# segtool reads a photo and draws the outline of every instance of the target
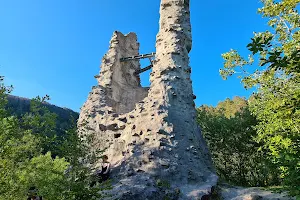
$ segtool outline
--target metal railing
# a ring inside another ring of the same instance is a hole
[[[150,65],[146,67],[135,71],[134,74],[135,75],[137,75],[141,73],[151,69],[153,66],[153,62],[152,58],[155,56],[155,52],[154,52],[147,54],[143,54],[135,56],[121,58],[120,61],[120,62],[124,62],[133,60],[137,60],[142,59],[149,58],[151,64]]]

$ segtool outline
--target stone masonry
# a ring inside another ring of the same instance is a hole
[[[191,71],[188,54],[192,47],[192,43],[189,4],[189,0],[162,0],[160,10],[160,27],[156,43],[156,55],[150,77],[150,88],[143,88],[140,84],[139,75],[134,75],[135,71],[141,68],[138,61],[120,62],[120,58],[137,55],[139,54],[139,45],[136,34],[132,33],[125,35],[119,32],[114,32],[108,52],[103,58],[100,75],[96,76],[99,85],[93,87],[86,102],[81,109],[78,125],[81,130],[95,137],[91,145],[91,150],[103,150],[112,166],[111,175],[113,188],[110,192],[112,196],[107,199],[199,199],[203,196],[209,194],[217,181],[208,149],[196,123],[196,113],[194,101],[195,97],[192,90]]]

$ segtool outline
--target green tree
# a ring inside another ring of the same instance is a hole
[[[249,104],[250,111],[255,115],[259,123],[255,128],[258,134],[256,140],[263,143],[261,150],[265,151],[273,162],[281,171],[281,176],[284,180],[284,184],[291,194],[300,196],[300,93],[300,16],[297,9],[299,5],[300,0],[282,0],[278,1],[268,0],[262,0],[263,6],[258,12],[269,19],[270,30],[263,32],[255,33],[251,43],[247,45],[251,55],[246,59],[239,55],[236,50],[232,50],[222,55],[225,61],[224,67],[220,72],[224,79],[231,75],[239,73],[245,88],[257,87],[257,90],[250,99]]]
[[[207,142],[212,155],[212,158],[218,174],[222,180],[236,185],[247,186],[261,186],[274,185],[279,182],[278,171],[275,171],[270,167],[271,163],[264,158],[263,152],[258,152],[260,145],[252,138],[256,137],[256,132],[253,128],[253,126],[257,125],[257,120],[249,111],[248,104],[246,100],[242,98],[236,97],[233,100],[227,99],[221,103],[220,101],[216,107],[209,107],[205,105],[198,108],[198,115],[197,119],[202,131],[203,136]]]
[[[93,199],[97,199],[102,198],[98,191],[108,187],[90,187],[91,177],[90,169],[88,168],[80,161],[84,156],[86,152],[85,147],[81,145],[80,139],[77,135],[77,130],[75,128],[69,130],[65,137],[69,140],[62,142],[57,142],[56,134],[53,128],[55,125],[55,116],[50,113],[41,106],[46,98],[37,98],[33,100],[33,113],[26,115],[21,119],[15,116],[10,115],[5,106],[7,102],[6,98],[7,94],[11,91],[11,87],[6,87],[3,83],[3,77],[0,82],[0,177],[0,200],[22,200],[27,198],[29,188],[33,187],[37,188],[37,194],[49,200],[64,199],[68,200]],[[55,151],[60,157],[51,155],[51,150]]]
[[[23,128],[31,130],[32,133],[38,137],[40,141],[40,145],[43,150],[43,153],[51,152],[53,157],[59,156],[60,157],[64,157],[59,152],[57,147],[60,145],[59,135],[57,133],[56,126],[57,116],[55,113],[51,113],[45,106],[46,101],[50,100],[50,98],[47,94],[45,97],[37,97],[32,99],[30,103],[30,112],[26,113],[21,117]]]

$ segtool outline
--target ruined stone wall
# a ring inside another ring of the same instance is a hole
[[[133,74],[136,70],[140,69],[140,64],[138,61],[126,62],[120,62],[120,58],[126,57],[134,55],[139,55],[139,45],[136,34],[130,33],[124,36],[121,32],[115,32],[110,42],[110,47],[108,53],[103,57],[102,61],[100,74],[97,78],[99,87],[100,86],[106,89],[106,98],[108,105],[110,105],[116,113],[125,113],[131,111],[134,107],[137,102],[147,96],[147,88],[141,88],[139,76]]]
[[[120,58],[139,54],[139,44],[137,41],[137,37],[135,33],[130,33],[126,35],[116,31],[113,35],[111,40],[109,49],[102,59],[101,70],[99,75],[95,76],[98,82],[98,85],[93,87],[93,89],[90,93],[87,101],[81,109],[92,115],[105,110],[116,113],[126,113],[134,109],[136,103],[148,95],[148,88],[141,87],[139,75],[132,74],[141,67],[139,61],[125,62],[120,62]]]
[[[139,54],[135,35],[131,33],[125,36],[118,32],[114,33],[109,50],[102,62],[100,75],[98,79],[98,86],[93,87],[88,99],[82,108],[78,124],[80,129],[95,136],[92,146],[94,150],[105,150],[104,154],[108,156],[109,161],[112,165],[113,193],[112,199],[163,199],[166,195],[181,199],[196,199],[210,192],[212,186],[216,184],[217,178],[214,171],[208,150],[195,119],[196,113],[190,75],[191,71],[188,54],[192,45],[189,5],[189,0],[162,0],[160,11],[160,30],[157,36],[156,47],[156,56],[150,79],[151,83],[149,92],[140,86],[139,77],[134,76],[133,72],[141,67],[137,61],[122,63],[118,62],[120,58]],[[168,189],[162,190],[158,182],[168,183]]]

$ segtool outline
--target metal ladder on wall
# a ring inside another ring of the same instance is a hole
[[[137,60],[149,58],[149,60],[151,64],[148,66],[139,70],[136,70],[134,73],[134,75],[137,75],[151,69],[153,66],[153,57],[155,57],[155,52],[154,52],[147,54],[143,54],[135,56],[121,58],[120,61],[121,62],[125,62],[133,60]]]

